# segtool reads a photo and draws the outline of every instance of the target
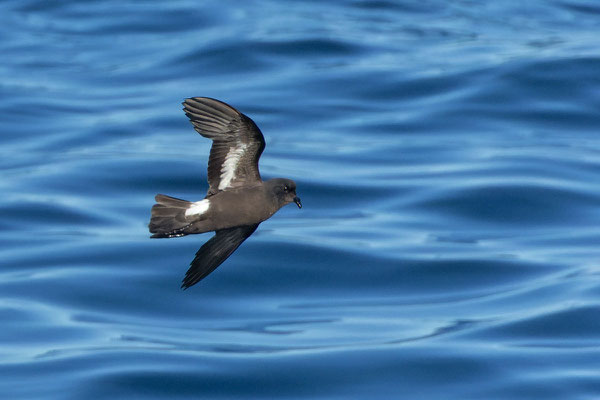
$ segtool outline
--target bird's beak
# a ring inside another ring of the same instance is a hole
[[[293,200],[300,210],[302,208],[302,204],[300,198],[297,196],[296,195],[293,199]]]

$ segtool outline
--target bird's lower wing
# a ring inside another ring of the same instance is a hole
[[[235,227],[216,231],[216,234],[199,249],[186,274],[181,286],[184,290],[195,284],[204,278],[213,271],[229,257],[257,228],[258,224],[252,225]]]

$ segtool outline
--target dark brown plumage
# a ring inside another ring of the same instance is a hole
[[[237,152],[241,154],[237,167],[234,172],[235,178],[225,186],[230,187],[248,186],[262,181],[257,164],[266,145],[261,131],[251,119],[228,105],[217,100],[206,98],[190,98],[183,102],[185,113],[193,124],[195,130],[203,136],[213,140],[208,165],[208,180],[210,187],[207,195],[212,195],[223,189],[218,188],[223,185],[221,169],[228,155]]]
[[[256,229],[260,223],[269,218],[284,205],[294,202],[301,208],[300,198],[296,194],[296,185],[292,180],[281,178],[262,181],[257,163],[265,147],[264,138],[260,130],[252,120],[229,105],[211,98],[196,97],[184,100],[184,110],[197,132],[213,141],[208,162],[208,176],[209,188],[204,200],[191,202],[160,194],[156,196],[156,204],[152,207],[149,228],[153,238],[168,238],[212,231],[217,233],[199,249],[183,281],[182,288],[188,288],[207,276],[232,254]]]

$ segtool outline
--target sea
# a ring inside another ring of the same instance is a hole
[[[3,0],[0,11],[0,399],[462,399],[538,399],[591,400],[600,398],[600,2],[593,0],[476,1],[472,0],[248,0],[157,1],[139,0]],[[192,96],[208,96],[227,102],[255,120],[268,142],[260,162],[262,178],[285,177],[295,180],[304,207],[286,206],[262,225],[222,266],[195,286],[182,291],[180,283],[197,249],[213,234],[151,240],[147,225],[157,192],[197,202],[208,190],[206,167],[211,141],[197,134],[182,111],[181,101]]]

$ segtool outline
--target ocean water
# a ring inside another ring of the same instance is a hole
[[[593,0],[473,1],[169,1],[77,1],[7,0],[0,3],[0,322],[0,399],[600,399],[600,5]],[[207,191],[206,166],[210,142],[195,133],[181,109],[181,100],[191,96],[208,96],[227,101],[257,121],[268,143],[261,161],[262,176],[294,178],[305,208],[286,207],[268,221],[209,277],[185,292],[178,287],[195,252],[210,234],[151,241],[146,226],[156,192],[199,201]]]

